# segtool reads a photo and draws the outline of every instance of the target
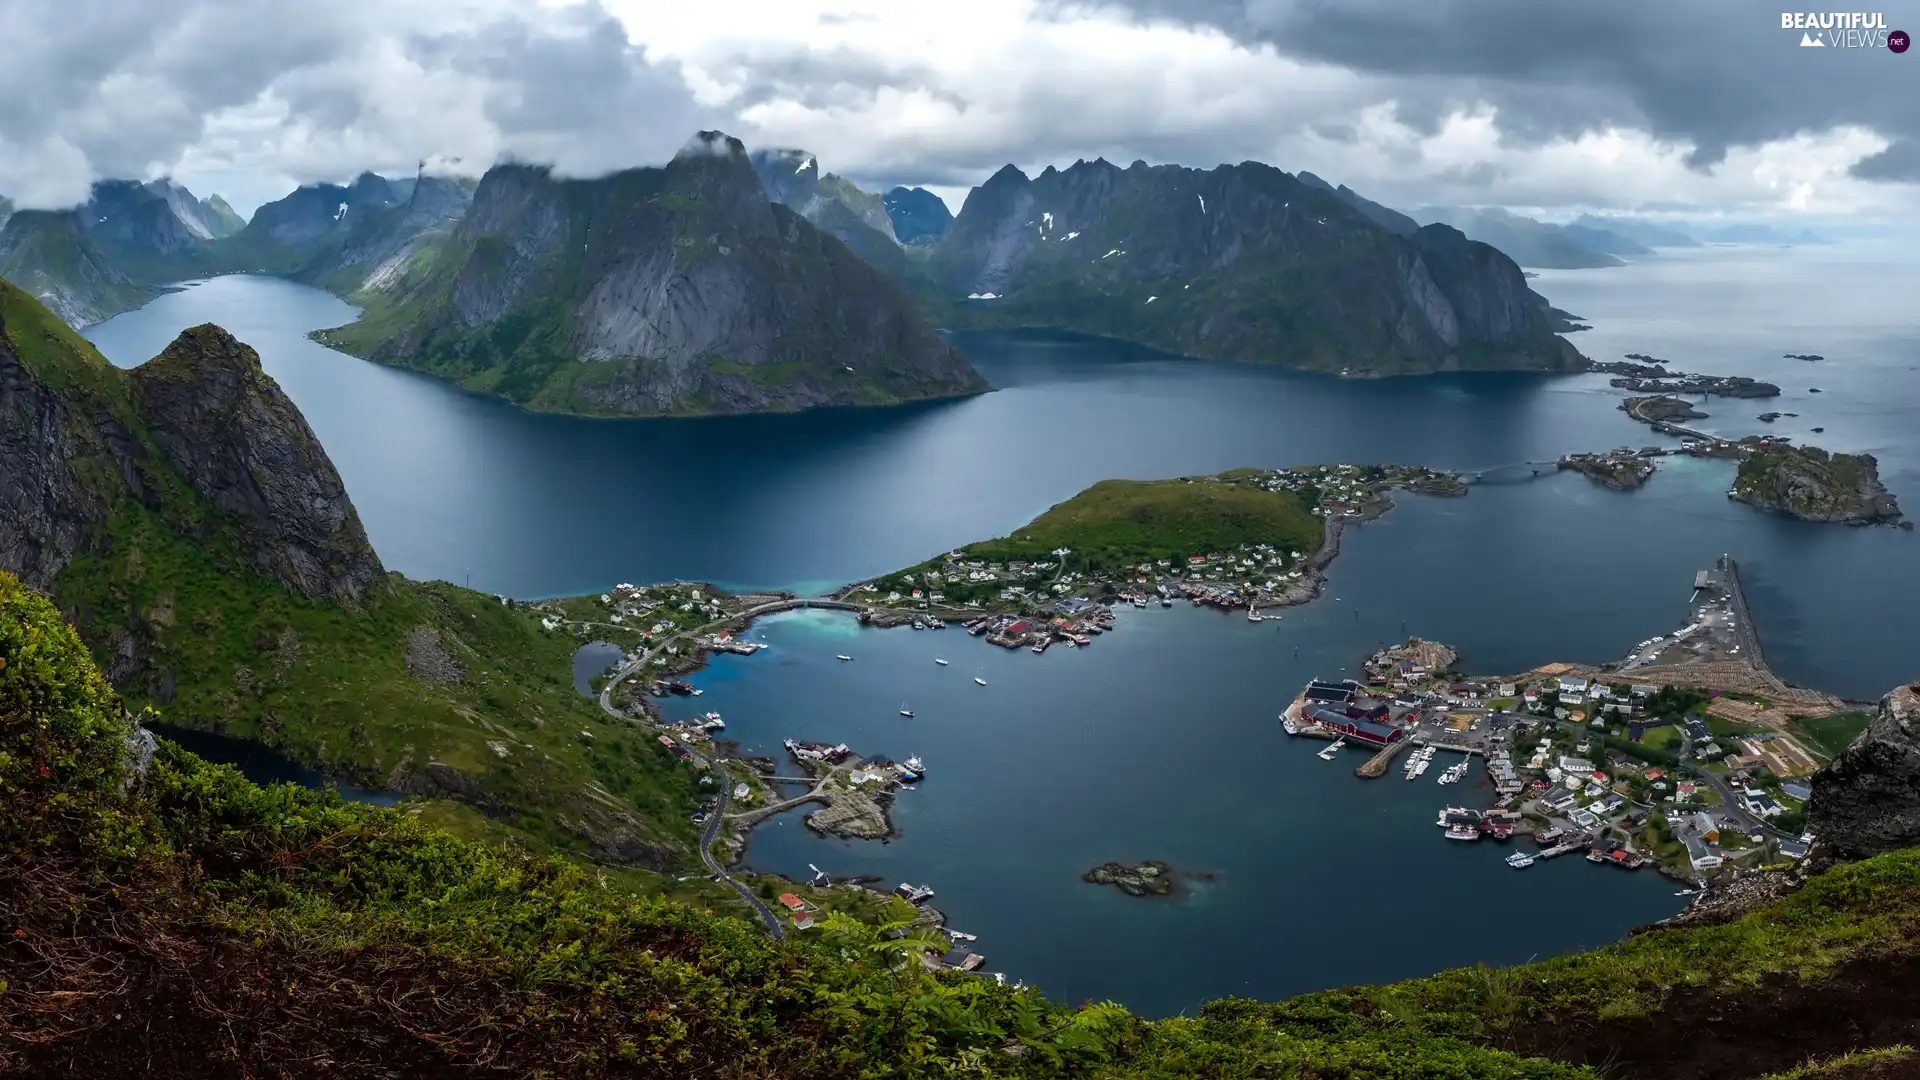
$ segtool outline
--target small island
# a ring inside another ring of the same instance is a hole
[[[1169,864],[1158,860],[1149,860],[1133,865],[1127,865],[1113,860],[1082,873],[1082,880],[1096,885],[1113,885],[1130,896],[1166,896],[1172,891],[1174,883]]]
[[[1655,473],[1656,463],[1654,457],[1637,453],[1616,451],[1608,453],[1579,453],[1565,455],[1558,460],[1558,469],[1580,472],[1591,480],[1613,490],[1631,490],[1644,484]]]
[[[1666,373],[1662,376],[1626,375],[1609,380],[1611,386],[1641,393],[1665,394],[1686,393],[1741,398],[1760,398],[1777,396],[1782,392],[1777,385],[1743,376],[1718,376]]]
[[[1822,361],[1826,358],[1819,354],[1803,354],[1785,353],[1782,358],[1814,362]]]
[[[1619,406],[1633,419],[1656,426],[1675,421],[1707,418],[1708,414],[1698,410],[1682,399],[1668,395],[1629,397]]]
[[[1738,472],[1728,495],[1732,499],[1808,521],[1854,524],[1894,523],[1901,521],[1901,512],[1895,499],[1879,481],[1876,459],[1871,455],[1830,454],[1821,448],[1768,442],[1743,445]]]
[[[1666,360],[1649,355],[1636,352],[1625,354],[1625,359],[1648,364],[1665,364]]]

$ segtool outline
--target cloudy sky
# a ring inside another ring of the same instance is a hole
[[[1252,158],[1316,173],[1394,205],[1491,204],[1561,216],[1589,208],[1763,216],[1895,218],[1920,207],[1920,50],[1801,46],[1802,32],[1781,28],[1780,12],[1738,0],[1679,0],[1627,8],[1578,0],[896,0],[338,0],[0,0],[9,58],[0,68],[0,191],[29,206],[72,204],[96,177],[175,175],[198,192],[221,191],[244,212],[302,182],[346,179],[363,168],[406,173],[421,163],[472,173],[505,156],[549,162],[577,175],[663,160],[697,128],[716,126],[759,146],[802,146],[867,187],[924,183],[952,201],[1007,161],[1031,169],[1098,156],[1206,166]],[[1920,28],[1920,0],[1884,13],[1889,29]]]

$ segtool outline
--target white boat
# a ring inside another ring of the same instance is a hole
[[[1289,735],[1296,735],[1300,732],[1298,726],[1294,720],[1282,714],[1282,726],[1284,731]]]
[[[910,718],[914,716],[914,712],[903,703],[903,704],[899,711],[899,715]]]
[[[1324,760],[1332,760],[1336,753],[1344,744],[1344,738],[1335,741],[1317,755],[1319,757]]]
[[[933,661],[938,665],[943,666],[947,666],[949,662],[944,659],[937,658]]]
[[[1254,609],[1250,606],[1247,616],[1247,620],[1251,622],[1257,622],[1262,621],[1263,617]]]
[[[946,929],[945,933],[951,938],[970,942],[978,940],[977,935],[970,934]]]
[[[979,685],[984,686],[987,684],[985,679],[977,676],[974,678],[974,682]]]
[[[841,661],[850,661],[853,659],[850,655],[842,654],[838,654],[836,658]]]
[[[1509,866],[1518,869],[1523,869],[1531,866],[1537,861],[1535,856],[1529,853],[1516,851],[1504,860]]]
[[[1172,598],[1163,596],[1160,601],[1162,608],[1169,608],[1172,606],[1173,602]]]
[[[903,763],[906,769],[916,774],[924,775],[924,770],[922,761],[919,757],[915,756],[909,758]]]

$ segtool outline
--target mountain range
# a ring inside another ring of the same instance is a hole
[[[878,404],[979,392],[986,384],[887,276],[789,204],[772,201],[741,143],[711,131],[700,136],[664,167],[627,170],[594,180],[563,179],[544,168],[510,164],[489,169],[458,225],[390,275],[354,296],[368,308],[362,321],[323,334],[322,341],[358,355],[424,370],[535,408],[602,415],[651,415],[798,409],[826,405]],[[803,169],[787,197],[846,232],[871,231],[871,244],[899,248]]]
[[[366,172],[348,184],[309,184],[241,219],[217,196],[202,200],[173,182],[102,181],[75,211],[0,211],[0,270],[76,326],[146,303],[173,281],[231,272],[272,273],[322,287],[364,308],[361,321],[317,336],[356,355],[423,370],[540,409],[608,415],[690,414],[884,403],[979,392],[986,384],[931,328],[1048,328],[1110,336],[1183,353],[1375,376],[1466,369],[1574,370],[1585,362],[1558,333],[1577,326],[1528,288],[1518,267],[1603,267],[1672,245],[1815,242],[1763,226],[1699,227],[1593,214],[1559,226],[1496,209],[1428,207],[1411,216],[1305,171],[1294,175],[1254,162],[1209,170],[1083,161],[1031,177],[1010,165],[970,192],[958,215],[922,187],[868,193],[797,148],[747,151],[736,141],[709,131],[667,165],[581,181],[530,165],[498,165],[478,182],[426,175],[396,180]]]
[[[1326,187],[1255,162],[1204,171],[1136,162],[1126,169],[1098,159],[1030,177],[1010,165],[970,192],[958,217],[927,253],[927,271],[957,303],[953,323],[981,327],[1044,327],[1117,337],[1190,355],[1282,363],[1303,368],[1375,375],[1478,369],[1574,370],[1585,361],[1555,330],[1556,320],[1510,258],[1443,225],[1396,232]]]

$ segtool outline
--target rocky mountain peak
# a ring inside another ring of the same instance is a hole
[[[1884,695],[1865,731],[1814,778],[1806,821],[1815,841],[1806,866],[1810,873],[1920,844],[1920,686],[1919,682],[1899,687]]]
[[[335,468],[296,407],[261,366],[257,352],[210,323],[184,331],[159,356],[131,372],[129,384],[136,409],[157,449],[205,501],[237,518],[260,568],[308,597],[352,602],[384,580],[384,573]]]

